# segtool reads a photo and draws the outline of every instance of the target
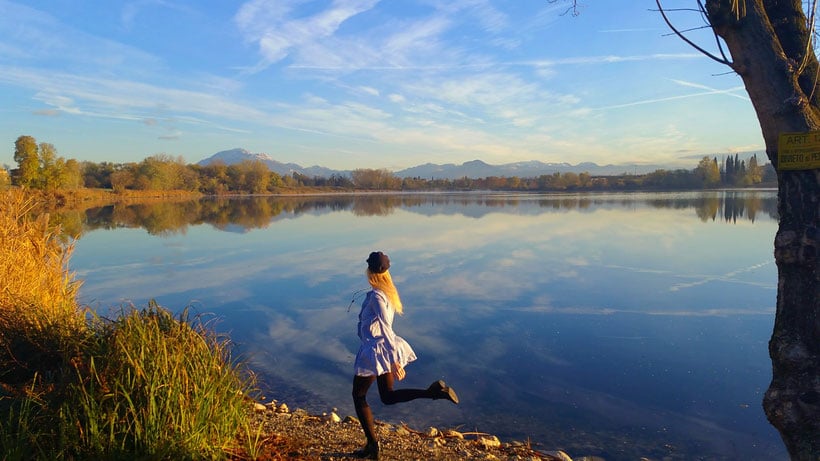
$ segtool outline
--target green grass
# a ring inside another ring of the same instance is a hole
[[[48,217],[35,214],[35,205],[19,191],[0,192],[0,334],[0,452],[5,460],[29,459],[68,460],[101,459],[203,459],[252,458],[259,448],[260,440],[249,421],[248,396],[254,388],[253,374],[231,356],[229,338],[216,335],[200,318],[190,318],[187,309],[177,316],[153,302],[143,309],[124,307],[116,319],[104,319],[78,306],[75,298],[79,283],[67,269],[71,246],[60,239],[58,231],[48,228]]]

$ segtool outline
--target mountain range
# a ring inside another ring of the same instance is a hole
[[[300,165],[292,163],[283,163],[275,160],[265,153],[253,153],[241,148],[235,148],[218,152],[207,158],[197,162],[198,165],[207,166],[216,162],[220,162],[226,165],[234,165],[246,160],[253,161],[260,161],[266,165],[270,170],[282,176],[291,176],[294,172],[305,175],[309,177],[329,177],[335,174],[340,175],[350,176],[350,171],[339,171],[319,166],[304,167]]]
[[[396,176],[404,178],[415,177],[426,179],[444,179],[500,177],[511,177],[516,176],[522,178],[561,173],[588,173],[594,176],[649,173],[661,169],[674,169],[667,166],[627,164],[617,165],[599,165],[595,163],[586,162],[575,165],[567,163],[546,163],[538,161],[517,162],[497,165],[488,164],[480,160],[474,160],[459,164],[438,164],[428,163],[393,172]],[[232,165],[247,160],[263,162],[272,171],[284,176],[291,176],[294,172],[310,177],[329,177],[333,175],[350,176],[351,170],[335,170],[317,165],[306,167],[293,163],[283,163],[275,160],[266,153],[253,153],[241,148],[237,148],[218,152],[209,157],[198,162],[202,167],[217,162]],[[694,161],[692,168],[697,165]]]

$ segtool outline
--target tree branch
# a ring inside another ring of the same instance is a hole
[[[802,74],[809,62],[809,59],[813,52],[813,34],[808,34],[803,57],[796,73],[798,75]],[[810,12],[807,23],[808,22],[807,26],[810,31],[814,31],[816,26],[816,20],[817,0],[812,0],[811,5]],[[815,82],[817,78],[815,75]]]
[[[732,62],[727,59],[723,54],[723,58],[716,56],[701,47],[689,39],[674,26],[666,15],[666,13],[659,0],[655,0],[662,17],[670,29],[681,39],[695,49],[711,59],[719,63],[730,67],[734,67]],[[723,53],[721,47],[721,55]],[[701,4],[701,10],[703,10]]]
[[[576,17],[580,15],[578,0],[572,0],[572,6],[568,7],[561,15],[565,15],[569,13],[574,17]],[[547,0],[549,4],[550,3],[556,3],[560,0]]]
[[[698,5],[701,13],[704,18],[704,20],[711,29],[716,42],[716,45],[722,57],[726,62],[730,62],[726,55],[720,40],[720,38],[712,25],[711,19],[702,1],[703,0],[698,0]],[[745,13],[745,5],[744,7],[744,15]]]

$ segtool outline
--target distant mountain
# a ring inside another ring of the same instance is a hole
[[[456,179],[465,177],[472,178],[483,178],[491,176],[502,177],[537,177],[543,175],[550,175],[556,173],[588,173],[592,175],[617,175],[626,173],[633,174],[642,174],[652,172],[665,167],[658,165],[606,165],[602,166],[588,162],[572,165],[568,163],[545,163],[538,161],[519,162],[497,165],[491,165],[479,160],[473,160],[460,165],[450,164],[439,165],[429,163],[399,171],[394,174],[400,177],[417,177],[425,179]]]
[[[538,161],[528,161],[494,165],[478,160],[474,160],[460,164],[438,164],[428,163],[394,172],[396,176],[404,178],[415,177],[426,179],[446,179],[498,177],[509,177],[516,176],[522,178],[572,172],[577,174],[586,172],[593,176],[649,173],[661,169],[675,169],[661,165],[637,165],[633,164],[615,165],[598,165],[589,161],[575,165],[567,163],[546,163]],[[329,177],[333,175],[350,176],[350,171],[335,170],[319,166],[304,167],[293,163],[280,163],[264,153],[251,153],[244,149],[238,148],[219,152],[197,163],[206,166],[217,161],[230,165],[242,162],[244,160],[259,160],[266,164],[270,170],[284,176],[291,176],[294,172],[311,177]],[[695,169],[695,161],[690,169]]]
[[[303,167],[299,164],[278,162],[265,153],[253,153],[241,148],[227,150],[218,152],[209,157],[198,162],[197,164],[203,166],[207,166],[215,162],[221,162],[227,165],[232,165],[240,163],[245,160],[257,160],[262,162],[268,166],[269,170],[277,173],[282,176],[290,176],[295,172],[310,177],[329,177],[335,174],[338,175],[350,176],[350,171],[339,171],[319,166]]]

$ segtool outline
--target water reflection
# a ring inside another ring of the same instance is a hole
[[[424,214],[449,213],[460,213],[476,218],[499,212],[538,214],[562,210],[589,210],[611,207],[650,207],[660,209],[692,209],[701,221],[721,219],[726,222],[736,223],[739,219],[753,222],[762,215],[771,220],[777,220],[776,194],[771,191],[720,191],[705,193],[652,194],[521,195],[485,194],[398,194],[295,196],[262,196],[235,198],[207,198],[199,200],[151,202],[147,203],[121,203],[83,210],[70,210],[57,213],[54,218],[68,234],[77,235],[94,229],[143,228],[151,235],[184,234],[190,225],[208,224],[223,231],[240,232],[265,227],[278,219],[298,216],[302,214],[319,214],[350,210],[356,216],[388,216],[399,208]]]
[[[771,373],[766,346],[772,327],[777,279],[771,249],[775,227],[775,192],[729,191],[709,193],[544,195],[510,194],[441,194],[239,198],[188,201],[174,205],[116,205],[85,210],[76,215],[85,233],[76,246],[72,267],[84,281],[81,301],[110,307],[125,299],[141,305],[150,297],[173,309],[193,303],[195,310],[215,314],[279,398],[317,413],[337,406],[343,415],[354,412],[349,399],[351,366],[358,341],[355,336],[356,310],[345,312],[352,293],[365,286],[363,260],[372,249],[388,250],[407,313],[394,325],[421,357],[408,368],[407,386],[427,386],[414,380],[442,377],[459,389],[462,406],[418,405],[377,410],[377,416],[423,428],[432,425],[485,431],[564,449],[575,456],[598,455],[610,461],[641,459],[780,459],[784,453],[773,428],[767,424],[759,403]]]

